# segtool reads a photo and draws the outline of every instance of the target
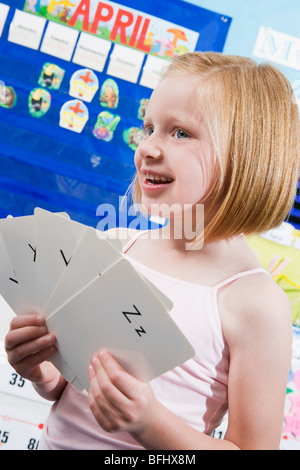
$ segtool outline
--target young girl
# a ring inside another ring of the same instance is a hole
[[[55,401],[39,448],[49,449],[277,449],[280,443],[286,387],[291,357],[291,324],[290,307],[287,297],[262,267],[246,243],[244,235],[262,232],[279,225],[287,215],[294,201],[299,168],[299,114],[290,85],[281,73],[269,65],[258,65],[249,59],[212,53],[191,53],[175,58],[150,98],[144,122],[146,136],[134,154],[137,172],[134,184],[135,199],[152,215],[159,206],[160,215],[169,217],[169,223],[152,238],[151,233],[127,230],[123,253],[136,268],[161,289],[173,302],[172,316],[196,350],[195,357],[147,384],[129,375],[106,350],[98,350],[91,359],[89,368],[90,390],[80,392],[68,384],[49,361],[56,350],[54,334],[48,333],[44,318],[34,313],[14,318],[6,338],[6,349],[10,363],[20,375],[31,380],[39,393],[44,397]],[[205,230],[199,230],[192,243],[179,222],[185,217],[185,205],[191,208],[190,215],[193,225],[198,204],[204,204],[204,220],[196,220]],[[228,428],[224,440],[212,438],[212,432],[220,423],[228,409]],[[120,229],[119,236],[124,239],[124,229]],[[166,208],[177,208],[167,214]]]

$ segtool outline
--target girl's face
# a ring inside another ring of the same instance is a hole
[[[138,179],[142,192],[142,203],[149,213],[154,214],[153,205],[180,205],[182,211],[184,204],[195,205],[204,201],[211,189],[214,179],[215,167],[210,137],[198,110],[197,86],[199,86],[199,81],[189,78],[181,76],[170,76],[163,79],[154,91],[148,105],[144,121],[146,136],[137,149],[135,155],[135,162]]]

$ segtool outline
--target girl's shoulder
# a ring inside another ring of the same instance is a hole
[[[273,331],[278,330],[287,331],[291,326],[291,307],[288,297],[267,271],[264,271],[256,256],[244,240],[232,245],[233,251],[229,251],[228,255],[233,262],[235,272],[246,272],[252,273],[247,275],[239,277],[231,283],[227,284],[218,291],[218,303],[221,320],[226,339],[236,340],[239,334],[245,341],[245,334],[241,332],[249,332],[250,336],[260,331]],[[258,272],[250,272],[253,270]]]
[[[234,344],[238,344],[242,341],[246,342],[255,336],[260,336],[266,338],[270,335],[289,335],[291,330],[291,308],[289,300],[286,294],[267,272],[266,273],[260,272],[239,278],[234,282],[218,292],[218,299],[220,316],[225,337],[228,343]]]

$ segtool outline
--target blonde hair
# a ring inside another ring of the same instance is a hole
[[[199,77],[198,98],[198,105],[209,131],[219,172],[216,185],[211,195],[209,207],[205,207],[205,213],[209,215],[209,221],[205,227],[205,240],[208,241],[245,234],[260,233],[280,225],[286,218],[293,205],[299,176],[300,134],[299,111],[291,85],[282,73],[270,64],[258,64],[251,59],[211,52],[204,53],[196,52],[185,54],[174,59],[162,79],[169,76],[179,75]],[[136,178],[134,184],[134,199],[136,203],[141,200],[141,190]]]

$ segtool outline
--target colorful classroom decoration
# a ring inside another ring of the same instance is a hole
[[[118,2],[91,0],[0,0],[0,217],[32,214],[37,206],[53,211],[66,211],[73,219],[95,227],[99,223],[98,206],[107,202],[118,209],[119,199],[126,191],[134,175],[134,151],[143,133],[141,120],[151,93],[158,81],[161,73],[176,55],[195,50],[209,50],[222,51],[231,22],[230,17],[177,0],[151,1],[122,0]]]

